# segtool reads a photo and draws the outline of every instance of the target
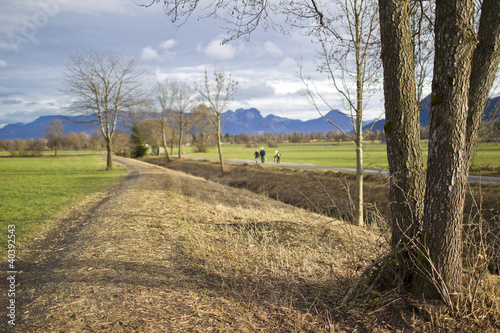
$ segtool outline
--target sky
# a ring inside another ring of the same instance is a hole
[[[2,0],[2,10],[0,14],[0,127],[12,123],[28,123],[43,115],[64,114],[70,100],[61,92],[65,68],[69,63],[70,55],[90,49],[100,52],[108,50],[136,58],[147,73],[147,84],[153,86],[155,82],[167,79],[181,80],[192,85],[203,80],[204,71],[223,70],[238,82],[238,89],[228,109],[248,108],[255,107],[265,116],[270,114],[295,119],[307,120],[320,117],[318,113],[302,94],[304,86],[300,79],[298,63],[302,60],[304,73],[311,74],[326,93],[327,97],[342,110],[342,103],[338,96],[332,93],[315,69],[315,45],[298,30],[291,30],[286,36],[271,30],[258,29],[247,38],[240,38],[222,46],[221,42],[228,34],[219,21],[194,15],[182,26],[176,27],[164,13],[160,3],[147,8],[141,7],[136,3],[150,3],[151,0],[42,0]],[[366,119],[378,117],[382,111],[382,98],[373,97]]]

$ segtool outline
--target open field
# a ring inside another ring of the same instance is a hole
[[[82,155],[97,154],[100,152],[97,150],[62,150],[58,151],[58,156],[73,155]],[[41,154],[41,156],[54,156],[54,151],[48,150],[44,150],[46,151],[37,152],[37,154]],[[0,151],[0,157],[9,157],[12,155],[11,152],[7,151]],[[30,157],[32,156],[32,152],[30,151],[26,151],[26,157]]]
[[[16,240],[21,240],[27,235],[36,230],[42,222],[52,217],[63,209],[70,206],[91,193],[105,188],[115,182],[125,174],[125,170],[118,165],[112,172],[105,172],[105,159],[96,155],[66,156],[62,154],[58,157],[0,158],[0,221],[1,239],[0,252],[3,258],[6,248],[7,225],[15,225]]]
[[[278,149],[281,154],[281,161],[284,162],[316,165],[323,166],[343,167],[356,168],[355,151],[353,144],[349,142],[336,143],[326,142],[324,143],[290,143],[280,144]],[[500,176],[500,143],[480,143],[474,163],[471,169],[471,174],[487,176]],[[388,170],[386,145],[379,142],[366,142],[364,149],[364,169]],[[248,148],[245,145],[233,144],[223,146],[224,159],[245,159],[252,160],[256,148],[260,150],[260,146]],[[199,155],[208,158],[219,158],[216,147],[210,147],[209,152]],[[272,162],[275,148],[270,148],[265,146],[267,160]],[[422,147],[425,164],[427,160],[427,142],[422,142]],[[183,152],[188,153],[192,152],[192,147],[184,146]]]

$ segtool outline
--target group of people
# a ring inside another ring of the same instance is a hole
[[[261,147],[260,152],[257,148],[256,150],[254,154],[254,155],[256,162],[257,164],[260,156],[260,158],[262,163],[263,163],[267,160],[265,156],[266,156],[266,153],[263,147]],[[280,163],[280,158],[281,156],[280,152],[276,149],[275,148],[274,157],[274,162],[276,163]]]

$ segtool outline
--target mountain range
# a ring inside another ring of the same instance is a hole
[[[500,117],[500,112],[496,112],[500,107],[500,96],[488,99],[483,116],[483,120],[489,120],[493,117],[499,119]],[[429,126],[430,122],[430,105],[431,95],[429,95],[423,99],[421,103],[420,122],[421,126]],[[385,119],[381,119],[374,124],[371,122],[363,126],[363,129],[366,130],[372,128],[373,131],[377,130],[382,131],[385,124]]]
[[[320,117],[316,119],[305,121],[280,117],[274,115],[262,116],[259,110],[253,108],[248,109],[238,109],[234,111],[229,110],[223,114],[223,134],[228,133],[232,135],[245,133],[250,134],[271,133],[275,134],[295,132],[326,132],[337,129]],[[64,134],[71,132],[79,133],[84,132],[90,135],[97,127],[93,125],[84,124],[80,122],[75,122],[76,117],[55,115],[43,116],[38,118],[32,122],[26,124],[22,123],[9,124],[0,129],[0,139],[29,139],[43,138],[46,130],[46,126],[51,120],[56,119],[61,120],[64,126]],[[350,131],[352,128],[350,117],[337,111],[331,111],[324,116],[334,122],[345,131]],[[119,126],[119,128],[127,130],[126,125]]]
[[[314,119],[305,121],[280,117],[271,114],[265,117],[261,115],[260,111],[254,108],[249,109],[238,109],[234,111],[229,110],[223,114],[223,134],[228,133],[232,135],[245,133],[250,134],[272,133],[277,134],[295,132],[307,133],[308,132],[329,132],[330,130],[339,131],[333,126],[321,117]],[[42,116],[27,124],[21,123],[9,124],[0,129],[0,139],[28,139],[43,138],[46,126],[52,119],[59,119],[63,122],[64,128],[64,134],[71,132],[79,133],[84,132],[90,135],[96,129],[95,125],[90,125],[79,122],[75,122],[76,117],[56,115],[50,116]],[[338,111],[331,111],[324,116],[335,123],[344,131],[348,132],[352,130],[351,118],[347,115]],[[430,94],[422,102],[422,107],[420,115],[420,121],[422,126],[428,126],[430,117]],[[500,96],[489,100],[482,119],[488,119],[492,117],[500,104]],[[370,122],[364,125],[363,129],[367,130],[373,125],[372,130],[377,130],[382,131],[386,120],[382,119],[374,123]],[[121,129],[128,130],[125,125],[119,125]],[[496,117],[500,116],[496,113]]]

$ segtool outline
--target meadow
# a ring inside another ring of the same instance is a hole
[[[58,152],[58,156],[79,155],[83,155],[96,154],[100,152],[97,150],[61,150],[59,151]],[[46,151],[36,152],[39,156],[54,156],[54,151],[50,150],[44,150]],[[0,151],[0,157],[12,157],[12,153],[8,151]],[[30,151],[25,151],[24,153],[24,157],[33,157],[33,153]],[[13,152],[16,153],[18,152]]]
[[[125,170],[116,164],[113,171],[105,171],[105,159],[96,155],[77,155],[66,156],[62,154],[56,158],[50,157],[11,158],[0,158],[0,228],[1,232],[0,253],[4,256],[7,244],[6,239],[8,225],[15,225],[15,233],[17,242],[38,229],[44,221],[54,216],[63,209],[72,205],[92,193],[103,189],[120,179],[125,174]]]
[[[343,167],[356,168],[355,149],[353,144],[349,142],[334,143],[328,142],[315,142],[313,143],[280,143],[278,149],[281,155],[281,162],[307,164],[323,166]],[[481,143],[478,147],[473,164],[471,168],[471,174],[480,174],[484,176],[500,176],[500,143]],[[386,145],[379,142],[364,142],[364,169],[388,170]],[[239,159],[254,160],[253,155],[256,149],[260,150],[261,146],[247,147],[242,144],[228,144],[223,146],[223,154],[225,159]],[[207,158],[218,158],[217,147],[210,147],[208,152],[199,155]],[[272,162],[275,149],[264,145],[266,152],[267,160]],[[427,161],[427,142],[422,140],[422,148],[425,165]],[[184,146],[183,152],[188,153],[192,153],[192,147]]]

